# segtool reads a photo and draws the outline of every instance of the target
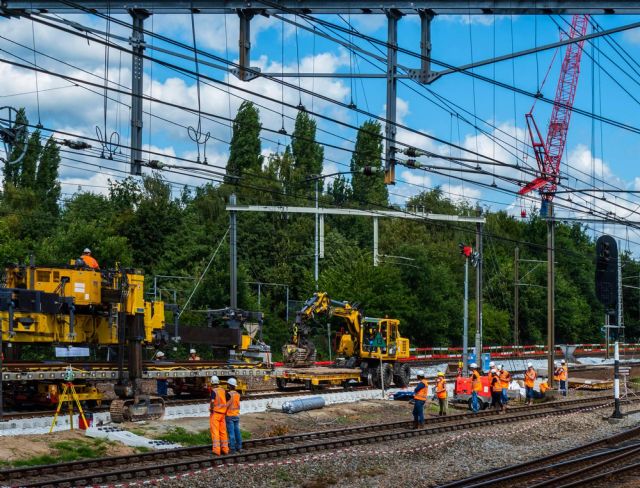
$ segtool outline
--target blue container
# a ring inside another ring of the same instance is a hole
[[[482,369],[485,373],[489,371],[490,367],[489,365],[491,361],[491,354],[489,353],[482,353],[481,357],[482,359]]]
[[[468,364],[476,363],[477,362],[476,355],[475,353],[469,353],[468,356]]]

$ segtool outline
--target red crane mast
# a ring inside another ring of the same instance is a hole
[[[568,44],[562,64],[554,101],[553,109],[547,133],[546,141],[544,141],[533,116],[533,108],[525,116],[534,152],[540,173],[534,180],[520,189],[518,193],[522,195],[538,190],[542,195],[544,209],[545,203],[552,201],[556,189],[559,182],[560,165],[566,144],[566,139],[574,101],[580,69],[580,62],[583,50],[584,40],[573,43]],[[587,30],[589,17],[585,15],[574,15],[568,37],[572,39],[585,36]]]

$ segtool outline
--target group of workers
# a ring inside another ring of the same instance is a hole
[[[220,379],[216,376],[211,376],[210,413],[210,430],[212,442],[212,451],[214,455],[225,455],[231,453],[236,453],[242,451],[242,441],[240,427],[240,394],[236,391],[237,385],[237,381],[234,377],[227,379],[227,390],[220,385]]]
[[[490,361],[487,377],[488,388],[491,394],[491,407],[502,413],[506,412],[509,399],[508,392],[512,379],[511,373],[501,364],[497,365]],[[421,370],[417,372],[418,385],[414,388],[413,405],[414,428],[424,427],[424,408],[428,398],[428,383],[424,371]],[[534,389],[538,375],[532,363],[528,362],[524,376],[525,394],[525,405],[532,405],[534,399],[544,398],[546,393],[550,388],[547,380],[543,379],[539,384],[539,392]],[[470,376],[471,380],[471,408],[474,413],[479,411],[481,406],[480,394],[483,389],[483,374],[476,363],[472,363]],[[447,394],[446,381],[443,372],[438,372],[435,385],[433,399],[438,399],[439,405],[439,415],[447,415]],[[564,359],[555,363],[554,380],[558,382],[560,394],[567,397],[568,377],[568,367]]]

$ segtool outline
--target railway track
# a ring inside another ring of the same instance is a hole
[[[440,488],[471,488],[490,487],[505,488],[548,487],[563,488],[589,486],[600,486],[609,478],[632,476],[637,480],[640,476],[640,426],[618,434],[564,451],[522,463],[441,485]]]
[[[218,466],[286,457],[294,455],[390,441],[445,432],[467,430],[495,424],[504,424],[549,416],[566,414],[607,405],[612,401],[608,396],[584,399],[538,404],[532,407],[517,407],[504,414],[489,411],[430,418],[425,429],[412,430],[410,421],[401,421],[323,431],[249,440],[245,442],[243,452],[219,457],[212,457],[209,445],[150,452],[133,455],[78,461],[52,465],[10,469],[0,471],[0,484],[11,486],[44,487],[60,487],[109,484],[124,480],[176,474],[197,469],[204,469]]]

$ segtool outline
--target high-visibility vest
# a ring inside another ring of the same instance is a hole
[[[507,371],[503,369],[499,372],[499,376],[501,383],[503,389],[508,389],[510,384],[511,378],[511,374]]]
[[[240,395],[236,390],[232,390],[228,392],[230,397],[230,401],[228,403],[228,407],[226,413],[227,416],[239,416],[240,412]]]
[[[561,366],[561,373],[559,377],[559,380],[564,381],[566,381],[568,376],[568,368],[565,364],[564,366]]]
[[[98,263],[96,259],[89,255],[83,255],[81,258],[85,265],[90,268],[95,269],[99,269],[99,267]]]
[[[227,403],[225,399],[225,391],[222,387],[218,387],[213,390],[215,395],[214,399],[211,401],[213,413],[222,414],[226,414],[227,410]]]
[[[537,375],[536,371],[532,368],[531,368],[526,371],[525,376],[525,386],[532,388],[533,388]]]
[[[414,400],[425,401],[427,400],[428,392],[428,383],[426,379],[422,379],[420,383],[424,384],[424,388],[420,389],[417,393],[414,394]]]
[[[559,367],[554,370],[554,374],[553,377],[554,381],[558,381],[561,379],[562,369]]]
[[[491,387],[493,392],[502,392],[502,383],[498,375],[493,375],[492,379],[491,380]]]
[[[481,377],[480,373],[476,370],[472,370],[472,390],[478,392],[482,391],[482,386]]]
[[[544,394],[549,388],[549,386],[547,382],[545,381],[540,384],[540,392]]]
[[[437,398],[442,399],[446,399],[447,397],[446,381],[445,378],[441,377],[437,379],[436,386],[436,392]]]

